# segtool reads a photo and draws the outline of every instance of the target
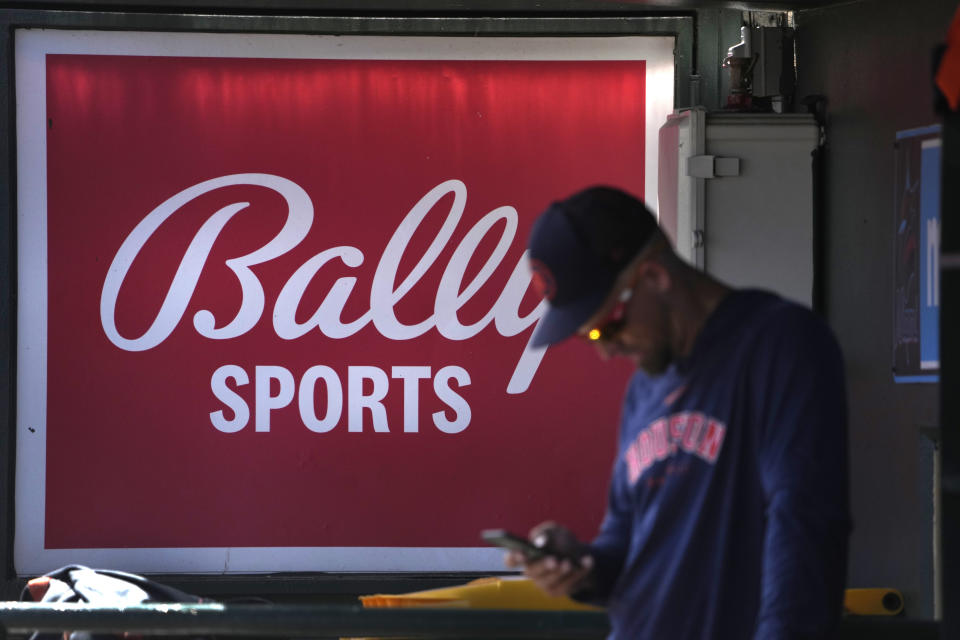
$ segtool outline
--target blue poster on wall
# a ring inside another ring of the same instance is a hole
[[[895,202],[893,364],[894,380],[899,383],[931,383],[939,381],[939,287],[941,140],[939,125],[898,132],[895,147]]]

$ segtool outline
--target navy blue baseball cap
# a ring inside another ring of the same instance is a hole
[[[532,346],[544,346],[556,343],[570,336],[596,312],[610,293],[620,273],[654,236],[658,227],[655,218],[642,201],[621,190],[603,185],[588,188],[549,206],[534,223],[528,241],[529,260],[534,285],[548,302],[548,309],[537,325],[532,338]]]

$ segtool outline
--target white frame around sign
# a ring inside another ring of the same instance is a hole
[[[66,54],[321,59],[446,60],[646,60],[646,165],[645,190],[652,208],[656,207],[658,130],[674,106],[674,36],[504,37],[270,35],[266,34],[130,32],[69,30],[17,29],[15,35],[17,168],[17,226],[18,256],[16,509],[14,563],[18,576],[35,575],[72,562],[144,573],[264,573],[298,571],[359,572],[503,571],[502,552],[493,548],[261,547],[46,549],[44,545],[46,431],[47,231],[46,84],[45,55]]]

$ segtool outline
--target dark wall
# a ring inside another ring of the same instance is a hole
[[[850,405],[851,489],[855,523],[848,573],[849,587],[892,587],[902,589],[908,616],[928,618],[934,615],[932,468],[933,449],[919,428],[938,424],[938,386],[931,384],[894,384],[891,371],[893,280],[893,145],[897,131],[937,123],[932,105],[931,58],[934,45],[943,42],[957,0],[924,0],[908,3],[897,0],[867,0],[838,6],[802,11],[798,14],[799,95],[822,94],[828,99],[825,210],[826,312],[844,350],[847,363]]]

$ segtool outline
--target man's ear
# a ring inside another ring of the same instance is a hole
[[[640,263],[637,268],[639,281],[640,286],[650,293],[663,294],[670,290],[672,283],[672,278],[670,272],[665,266],[654,260],[647,260]]]

